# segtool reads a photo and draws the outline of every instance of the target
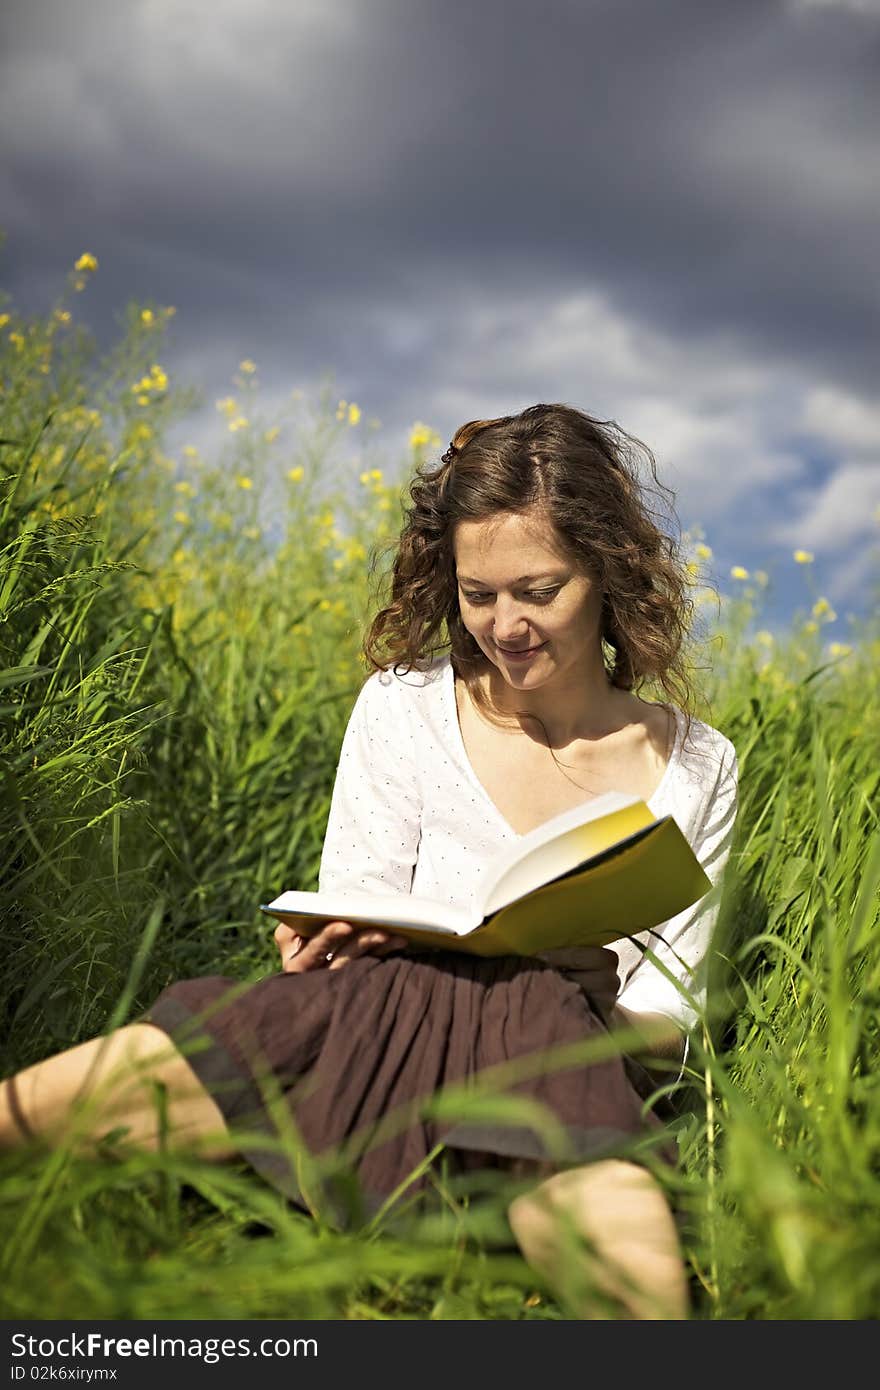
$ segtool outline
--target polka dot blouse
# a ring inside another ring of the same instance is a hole
[[[520,838],[504,818],[476,776],[466,752],[459,727],[452,666],[445,656],[424,672],[375,672],[364,684],[354,705],[341,750],[320,867],[319,888],[417,895],[471,910],[493,858]],[[695,906],[656,928],[658,932],[615,943],[622,989],[618,1002],[635,1013],[665,1013],[690,1030],[705,1002],[706,951],[717,912],[721,875],[729,853],[736,810],[737,762],[732,743],[708,725],[693,719],[685,748],[685,718],[677,710],[674,746],[661,781],[648,803],[655,816],[673,815],[714,886]],[[671,980],[643,953],[647,946],[671,973]]]

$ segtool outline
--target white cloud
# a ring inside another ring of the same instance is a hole
[[[847,461],[840,466],[806,497],[798,513],[790,519],[772,526],[772,535],[780,543],[822,552],[844,551],[853,547],[855,543],[877,535],[877,518],[880,511],[880,468],[872,461]]]
[[[805,398],[803,416],[804,427],[814,436],[840,452],[863,451],[880,456],[880,405],[827,385],[820,385],[810,390]]]
[[[751,503],[757,494],[798,477],[805,466],[788,444],[791,404],[804,389],[783,365],[761,361],[728,334],[678,338],[625,314],[597,289],[558,294],[534,291],[508,296],[460,282],[456,295],[434,310],[434,351],[424,364],[427,418],[450,433],[465,420],[513,412],[537,401],[564,400],[587,411],[616,419],[625,430],[641,439],[655,455],[661,480],[677,491],[683,522],[730,524],[740,504]],[[380,343],[384,332],[378,323],[375,330]]]

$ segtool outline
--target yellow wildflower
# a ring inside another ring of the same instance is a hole
[[[260,527],[248,525],[243,528],[242,533],[246,539],[255,540],[260,539],[262,533]]]
[[[834,642],[829,645],[829,655],[833,658],[843,658],[851,654],[852,650],[851,646],[843,643]]]
[[[818,632],[818,625],[815,621],[809,620],[804,625],[803,631],[808,635],[812,635]]]
[[[181,480],[175,484],[175,491],[181,495],[189,497],[196,497],[196,490],[190,482],[186,480]]]
[[[691,561],[685,565],[687,574],[691,577],[696,577],[699,573],[699,567],[695,562]]]
[[[748,570],[738,565],[736,565],[731,568],[730,573],[731,578],[743,581],[748,580],[749,576]]]
[[[71,315],[69,311],[59,309],[55,311],[55,316],[57,323],[66,324],[71,321]],[[7,316],[0,316],[0,327],[2,324]]]
[[[238,410],[237,402],[231,397],[227,397],[220,400],[216,401],[216,409],[220,412],[225,414],[229,417],[233,417],[237,414]]]
[[[257,369],[255,363],[249,359],[244,359],[239,365],[239,369],[244,373],[248,375],[255,373]]]
[[[138,405],[143,406],[147,406],[150,402],[150,398],[147,394],[143,394],[137,396],[136,400]]]
[[[355,404],[353,403],[349,405],[348,412],[348,420],[350,425],[355,426],[359,421],[361,417],[361,409]]]
[[[165,317],[173,317],[176,313],[176,308],[173,306],[166,306],[162,311]]]
[[[295,483],[301,481],[304,476],[304,468],[301,466],[297,466],[290,469],[287,473],[288,480]]]
[[[10,320],[10,315],[7,313],[0,313],[0,328],[4,327]]]
[[[237,417],[229,421],[228,428],[232,433],[248,426],[248,418],[241,416],[237,416]]]
[[[264,441],[269,444],[273,443],[278,438],[280,431],[280,427],[276,425],[271,427],[264,432]]]
[[[756,633],[756,641],[761,645],[767,647],[773,646],[775,640],[772,632],[765,630],[761,630]]]
[[[698,559],[705,561],[707,561],[712,558],[713,554],[712,549],[704,543],[700,542],[695,546],[695,553]]]
[[[135,428],[133,432],[135,440],[149,441],[153,436],[153,432],[151,427],[144,423],[139,423]]]
[[[345,562],[341,557],[336,557],[333,562],[333,567],[337,572],[342,570],[344,568]]]
[[[381,511],[388,511],[391,507],[391,499],[386,496],[381,496],[378,501],[378,506]]]
[[[824,618],[829,622],[835,621],[837,615],[826,598],[820,597],[813,606],[812,613],[814,618]]]
[[[142,324],[148,327],[154,325],[154,314],[152,310],[148,309],[143,309],[140,316]]]
[[[77,272],[94,271],[98,268],[98,262],[95,256],[90,253],[83,253],[76,262],[74,268]]]
[[[168,378],[163,368],[157,364],[153,364],[150,369],[150,376],[154,389],[158,391],[163,391],[167,388],[168,382]]]
[[[198,456],[198,450],[195,446],[187,444],[182,447],[182,451],[183,455],[190,458],[194,458]]]
[[[793,558],[797,564],[811,564],[814,560],[814,554],[804,549],[798,549],[793,552]]]
[[[332,607],[331,601],[325,598],[320,601],[318,607],[320,611],[325,612],[329,611]]]
[[[17,332],[13,331],[8,336],[9,342],[13,344],[19,352],[23,349],[25,342],[24,336]]]
[[[243,490],[251,490],[253,487],[253,481],[249,476],[239,475],[236,478],[236,485]]]
[[[370,471],[370,479],[380,484],[383,480],[383,474],[381,469],[374,469]]]
[[[190,522],[189,514],[182,510],[174,511],[174,520],[181,525],[188,525]]]
[[[343,419],[347,408],[347,402],[342,398],[338,403],[336,414],[336,418],[339,420]]]
[[[440,438],[429,426],[418,420],[414,425],[409,438],[410,448],[417,449],[427,446],[435,446],[440,444]]]

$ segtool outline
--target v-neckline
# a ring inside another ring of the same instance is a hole
[[[455,674],[451,662],[448,658],[443,684],[445,697],[449,708],[448,715],[457,744],[461,762],[469,781],[481,796],[484,803],[490,810],[495,819],[503,828],[508,836],[519,839],[532,832],[517,832],[500,810],[477,775],[466,748],[460,722],[455,690]],[[672,745],[665,767],[657,785],[645,802],[653,812],[651,803],[661,796],[674,764],[679,759],[682,730],[682,718],[678,709],[673,706],[674,730]],[[579,804],[586,806],[597,798],[591,797]]]

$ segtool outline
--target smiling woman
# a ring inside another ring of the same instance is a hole
[[[454,547],[461,621],[490,664],[520,671],[525,690],[545,685],[552,670],[555,686],[565,674],[578,682],[595,675],[590,666],[601,665],[602,590],[583,565],[567,554],[548,516],[537,506],[525,514],[509,513],[489,521],[461,521],[455,526]]]
[[[477,688],[485,650],[470,620],[476,610],[497,597],[502,622],[509,621],[508,600],[525,597],[524,581],[538,580],[530,596],[537,605],[554,604],[564,585],[589,583],[596,595],[603,666],[612,687],[629,690],[652,679],[669,698],[688,707],[692,696],[682,644],[692,616],[686,576],[675,541],[654,515],[666,511],[674,522],[670,493],[659,483],[651,451],[611,422],[600,421],[572,407],[539,405],[514,417],[470,422],[458,430],[437,471],[424,473],[412,486],[412,505],[400,540],[390,604],[377,615],[365,646],[373,664],[380,667],[384,642],[411,665],[428,649],[438,651],[448,642],[453,661],[486,713],[490,710]],[[479,565],[525,543],[530,547],[532,563],[527,565],[517,551],[497,574],[480,572]],[[515,630],[495,632],[500,646],[520,650],[523,645]],[[496,595],[489,579],[504,580],[511,593]],[[502,539],[486,552],[501,527]]]
[[[509,1206],[510,1227],[523,1253],[580,1317],[600,1316],[609,1307],[633,1317],[684,1317],[686,1285],[672,1214],[649,1166],[676,1161],[654,1069],[675,1077],[704,1001],[706,956],[717,904],[715,892],[647,936],[622,939],[611,949],[482,958],[447,950],[417,951],[387,932],[334,921],[308,940],[279,924],[280,972],[245,988],[223,975],[179,982],[164,990],[143,1022],[31,1068],[0,1092],[0,1139],[63,1134],[74,1097],[92,1098],[92,1133],[127,1124],[134,1143],[157,1144],[213,1141],[218,1157],[235,1147],[290,1200],[310,1208],[300,1155],[283,1142],[291,1124],[311,1153],[343,1150],[358,1176],[360,1209],[351,1205],[352,1185],[328,1186],[323,1199],[342,1221],[380,1209],[399,1190],[429,1189],[428,1169],[440,1148],[455,1175],[499,1169],[533,1184]],[[565,405],[536,405],[515,416],[464,425],[437,467],[419,472],[394,558],[390,596],[364,640],[373,671],[359,693],[343,740],[321,860],[320,887],[427,897],[468,907],[489,864],[516,836],[611,789],[646,800],[655,816],[674,816],[715,886],[729,852],[736,804],[736,756],[727,738],[687,714],[684,579],[675,546],[649,514],[632,460],[639,449],[618,430]],[[500,1071],[520,1108],[514,1125],[490,1108],[438,1119],[425,1104],[439,1089],[474,1084]],[[648,679],[685,706],[646,701],[638,692]],[[584,1239],[574,1270],[565,1264],[569,1227]],[[157,1081],[168,1098],[161,1124],[150,1108]],[[546,1054],[557,1047],[577,1051],[576,1059],[553,1067]]]

